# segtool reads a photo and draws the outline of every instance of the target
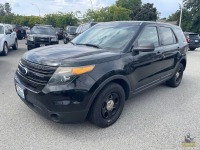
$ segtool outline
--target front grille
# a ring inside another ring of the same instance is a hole
[[[36,64],[23,59],[22,58],[18,66],[17,75],[20,80],[25,84],[33,89],[42,90],[44,87],[48,82],[51,77],[57,68],[57,67],[48,66]]]
[[[48,44],[50,43],[50,38],[48,37],[35,37],[35,43],[39,43]]]

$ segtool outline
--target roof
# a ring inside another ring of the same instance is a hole
[[[159,24],[166,25],[178,28],[181,28],[179,26],[168,23],[161,22],[149,21],[113,21],[109,22],[102,22],[97,24],[105,24],[109,25],[120,24],[118,25],[122,24],[127,25],[133,24],[135,25],[150,24]]]
[[[197,34],[199,33],[189,32],[184,32],[184,34]]]

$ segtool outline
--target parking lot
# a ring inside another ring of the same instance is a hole
[[[19,61],[22,56],[27,50],[24,39],[23,41],[19,41],[19,49],[16,51],[11,50],[6,57],[1,56],[0,59],[0,149],[6,150],[9,149],[16,150],[29,149],[61,149],[78,150],[83,149],[92,150],[96,149],[143,150],[150,149],[155,150],[172,150],[184,149],[181,144],[184,140],[185,136],[190,133],[191,137],[195,137],[196,147],[195,149],[200,149],[200,93],[200,49],[188,52],[188,63],[181,85],[177,88],[171,88],[164,85],[160,85],[144,92],[127,101],[125,105],[124,110],[119,120],[113,126],[103,129],[99,128],[87,122],[76,124],[59,124],[45,119],[28,108],[20,99],[15,92],[14,83],[14,75]]]

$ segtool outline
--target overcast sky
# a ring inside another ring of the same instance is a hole
[[[11,3],[12,9],[13,12],[18,14],[25,15],[39,15],[39,11],[37,7],[39,7],[41,15],[43,15],[49,13],[54,13],[59,11],[62,12],[69,12],[74,11],[72,12],[81,11],[83,14],[87,9],[91,8],[93,3],[93,8],[96,9],[114,4],[116,0],[6,0],[0,0],[0,3],[4,3],[7,2]],[[179,3],[181,3],[181,0],[142,0],[143,3],[153,3],[154,5],[158,10],[161,14],[161,17],[167,17],[178,9],[179,9]],[[91,2],[91,1],[92,1],[92,5]]]

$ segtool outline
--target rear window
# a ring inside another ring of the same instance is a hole
[[[171,29],[172,28],[164,27],[160,27],[161,37],[162,45],[168,45],[175,44],[176,43],[176,39],[174,34]]]
[[[190,38],[192,39],[196,38],[194,39],[199,38],[199,35],[197,34],[189,34]]]
[[[176,37],[177,37],[179,41],[186,42],[186,38],[184,38],[188,36],[186,34],[184,35],[183,31],[179,28],[175,28],[174,33],[175,31]]]

